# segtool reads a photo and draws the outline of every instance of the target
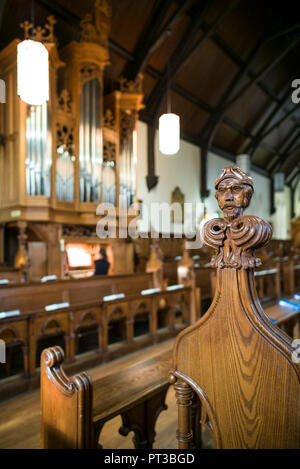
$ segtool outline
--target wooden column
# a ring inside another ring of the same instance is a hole
[[[177,433],[178,449],[190,449],[193,444],[192,417],[193,390],[191,388],[187,383],[181,380],[177,380],[172,374],[170,377],[170,382],[174,385],[177,405],[178,407],[178,426]],[[174,379],[176,380],[175,385],[174,383]]]

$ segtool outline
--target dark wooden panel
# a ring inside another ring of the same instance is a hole
[[[215,106],[237,71],[238,67],[219,49],[213,41],[209,40],[204,40],[200,45],[193,53],[182,69],[175,82],[186,89],[199,98],[208,103],[213,107]]]

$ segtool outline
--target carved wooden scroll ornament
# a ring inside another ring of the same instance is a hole
[[[237,167],[228,167],[223,169],[222,173],[217,179],[215,184],[216,196],[220,208],[223,212],[224,219],[213,219],[204,224],[202,236],[205,244],[218,251],[211,261],[211,266],[220,269],[226,267],[247,269],[256,267],[261,265],[261,260],[254,255],[254,250],[263,246],[270,241],[272,234],[272,230],[271,226],[260,218],[252,215],[247,216],[243,216],[243,211],[249,206],[254,189],[252,178],[243,172]]]

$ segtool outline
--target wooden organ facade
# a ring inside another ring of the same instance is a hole
[[[64,246],[69,243],[84,242],[88,244],[109,245],[113,258],[113,273],[133,272],[133,245],[125,238],[100,240],[96,233],[96,224],[105,213],[96,214],[98,204],[103,203],[115,207],[117,227],[120,219],[120,209],[126,209],[136,201],[137,123],[138,111],[143,107],[142,76],[134,83],[120,79],[120,90],[104,95],[103,73],[109,64],[108,39],[111,12],[107,2],[103,0],[95,3],[94,15],[88,14],[81,23],[81,37],[79,42],[73,41],[58,52],[56,40],[53,33],[55,21],[54,17],[49,17],[44,28],[34,28],[28,21],[22,24],[26,37],[43,42],[49,53],[50,98],[43,106],[29,106],[17,96],[17,47],[20,41],[16,39],[0,52],[0,73],[7,84],[7,103],[0,105],[0,173],[1,186],[0,213],[2,254],[1,264],[5,262],[3,244],[9,230],[14,230],[17,245],[14,260],[15,267],[23,267],[28,279],[35,280],[44,275],[54,274],[61,279],[69,269]]]

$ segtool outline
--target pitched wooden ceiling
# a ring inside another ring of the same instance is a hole
[[[268,176],[277,171],[285,172],[287,181],[293,188],[300,178],[300,106],[291,102],[291,84],[294,78],[300,78],[300,8],[293,0],[278,3],[268,0],[110,0],[112,11],[112,22],[109,42],[111,62],[105,73],[105,87],[107,91],[113,89],[120,75],[134,80],[140,72],[144,74],[145,109],[140,117],[149,124],[150,131],[149,136],[153,136],[158,116],[166,110],[166,96],[169,89],[172,110],[181,116],[182,137],[202,147],[202,173],[205,173],[205,162],[209,151],[213,150],[231,159],[241,153],[249,153],[256,168]],[[0,49],[16,37],[23,37],[18,23],[31,18],[33,1],[35,24],[43,24],[50,13],[56,17],[57,22],[55,31],[60,47],[71,41],[79,38],[80,20],[93,9],[93,0],[0,0]],[[202,194],[205,195],[205,180]]]

